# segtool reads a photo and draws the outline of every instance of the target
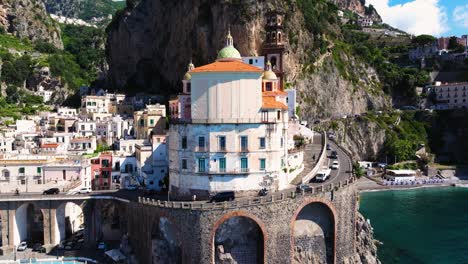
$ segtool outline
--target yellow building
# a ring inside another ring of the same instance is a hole
[[[138,139],[149,139],[153,135],[164,134],[166,126],[166,109],[164,105],[157,104],[153,105],[147,105],[145,109],[141,111],[134,112],[134,125],[135,137]]]

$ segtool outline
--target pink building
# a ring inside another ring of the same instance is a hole
[[[103,152],[98,157],[91,160],[91,164],[92,190],[109,190],[111,185],[112,179],[111,174],[112,176],[112,153],[108,152]]]

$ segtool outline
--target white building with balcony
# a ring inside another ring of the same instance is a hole
[[[271,191],[277,191],[286,188],[291,180],[285,172],[288,168],[288,108],[286,104],[286,93],[280,89],[280,82],[268,63],[265,71],[242,61],[242,57],[233,45],[233,39],[229,33],[226,47],[219,51],[216,62],[189,70],[190,80],[184,80],[190,84],[190,117],[175,121],[170,125],[168,142],[170,189],[170,194],[176,198],[190,197],[195,194],[199,197],[206,197],[218,192],[234,191],[239,195],[258,192],[261,188],[267,188]]]

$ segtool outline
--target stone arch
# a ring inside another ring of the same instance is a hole
[[[319,198],[308,198],[298,208],[292,218],[290,223],[291,231],[291,263],[335,263],[336,253],[336,234],[337,228],[336,215],[336,211],[334,207],[329,201]]]
[[[180,236],[176,227],[173,222],[169,217],[165,216],[161,216],[152,221],[151,234],[150,238],[151,240],[151,264],[166,263],[171,263],[178,264],[182,263],[182,249],[181,245]]]
[[[267,236],[266,229],[262,221],[253,215],[243,211],[236,211],[223,215],[214,225],[211,234],[212,263],[217,264],[231,261],[235,261],[235,263],[243,264],[266,263],[266,246]]]
[[[32,203],[24,203],[17,208],[15,212],[14,229],[14,237],[13,241],[15,246],[20,244],[20,242],[24,241],[44,243],[44,214],[42,210],[36,205]]]
[[[57,244],[61,241],[69,238],[80,230],[83,229],[85,217],[84,216],[85,212],[84,208],[85,202],[67,201],[62,203],[57,207],[56,212],[56,219],[54,227],[55,231],[55,235],[53,243]]]

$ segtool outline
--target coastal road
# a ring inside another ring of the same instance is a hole
[[[323,185],[327,185],[331,183],[336,183],[340,181],[345,180],[351,177],[352,169],[352,165],[351,158],[335,143],[329,140],[328,143],[332,149],[327,151],[327,158],[325,162],[324,167],[326,166],[330,167],[334,160],[338,160],[339,164],[339,169],[333,171],[333,168],[329,179],[324,182],[315,182],[313,178],[310,185],[315,187]],[[331,152],[333,150],[337,151],[337,159],[330,158]]]

